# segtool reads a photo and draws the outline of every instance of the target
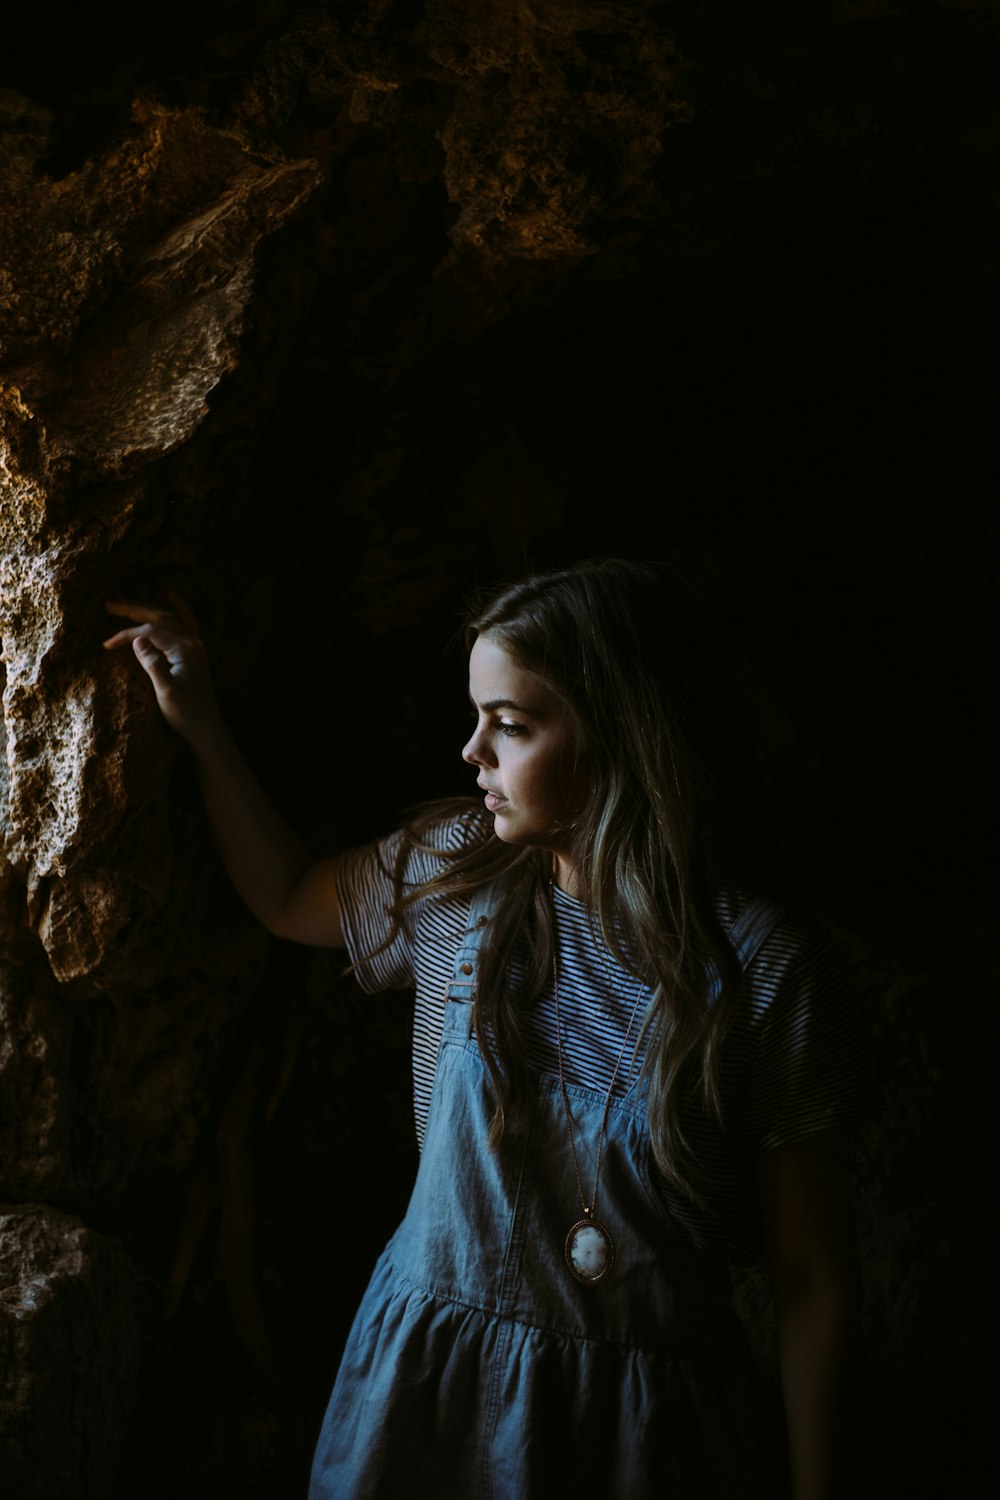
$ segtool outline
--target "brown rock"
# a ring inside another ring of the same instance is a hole
[[[0,395],[0,458],[6,478],[0,532],[3,603],[0,625],[6,668],[4,707],[10,775],[4,833],[6,858],[24,874],[31,894],[30,918],[61,981],[91,974],[135,910],[133,883],[95,865],[94,854],[114,838],[129,801],[122,750],[132,705],[124,676],[94,659],[92,641],[81,642],[78,619],[67,618],[66,592],[108,546],[121,541],[147,505],[148,478],[81,508],[78,499],[80,482],[133,477],[192,437],[207,416],[209,395],[235,369],[261,243],[303,206],[322,179],[314,163],[300,162],[269,168],[248,160],[231,141],[194,132],[188,122],[155,115],[133,141],[60,183],[46,183],[9,214],[6,227],[11,261],[25,278],[41,257],[48,267],[12,296],[13,347],[29,360]],[[105,295],[69,359],[53,365],[95,299]],[[146,765],[146,795],[162,786],[162,770]],[[61,224],[72,220],[94,225],[64,240]]]
[[[7,1123],[0,1144],[0,1183],[20,1196],[120,1192],[142,1163],[187,1160],[206,1106],[206,1078],[221,1049],[218,1039],[252,989],[262,946],[233,902],[209,920],[187,876],[209,844],[192,786],[180,817],[169,793],[179,743],[164,729],[145,682],[127,652],[110,659],[98,644],[108,628],[103,606],[131,570],[147,577],[172,522],[189,557],[212,518],[205,480],[216,435],[206,418],[241,372],[240,421],[252,427],[266,380],[256,376],[251,339],[269,339],[269,369],[280,369],[282,299],[294,305],[295,285],[269,294],[268,314],[254,308],[261,272],[281,231],[300,216],[324,178],[313,160],[265,162],[188,114],[137,104],[129,137],[59,179],[45,173],[52,119],[48,111],[6,92],[0,98],[5,147],[0,164],[0,343],[5,364],[0,389],[0,637],[4,667],[0,800],[0,1075]],[[199,483],[179,472],[174,454],[198,452]],[[91,1010],[83,1018],[72,1003],[87,997]]]
[[[113,1483],[125,1419],[133,1401],[138,1357],[138,1283],[134,1269],[117,1241],[93,1233],[75,1217],[40,1204],[0,1208],[0,1491],[13,1500],[105,1500]]]
[[[67,1166],[71,1116],[70,1086],[71,1024],[45,965],[0,963],[0,1178],[6,1191],[25,1196],[52,1195],[61,1185]]]

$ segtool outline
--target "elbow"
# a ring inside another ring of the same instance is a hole
[[[271,937],[284,941],[297,942],[308,941],[300,936],[296,929],[294,917],[289,915],[284,909],[262,913],[256,913],[258,919]]]

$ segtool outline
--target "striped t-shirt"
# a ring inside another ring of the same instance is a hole
[[[671,1212],[696,1246],[749,1264],[759,1256],[754,1155],[858,1118],[871,1090],[871,1062],[854,1000],[821,926],[798,913],[782,913],[745,973],[734,1015],[721,1050],[719,1079],[724,1125],[706,1111],[688,1112],[682,1124],[699,1168],[704,1208],[664,1183],[663,1190]],[[466,931],[470,900],[425,898],[407,908],[400,931],[382,952],[394,897],[393,878],[401,832],[342,856],[337,879],[346,944],[362,988],[369,993],[414,987],[413,1090],[418,1142],[423,1140],[455,953]],[[634,1081],[642,1059],[634,1047],[651,993],[617,965],[594,930],[586,907],[557,887],[553,890],[563,1064],[566,1081],[606,1092],[614,1077],[614,1094],[624,1094]],[[527,1061],[540,1072],[557,1073],[555,993],[551,985],[532,1010],[527,1030]],[[443,868],[438,853],[411,850],[402,875],[405,888],[423,884]],[[468,824],[444,823],[424,837],[433,850],[457,849],[468,836]],[[728,890],[718,897],[718,916],[730,928],[747,901]]]

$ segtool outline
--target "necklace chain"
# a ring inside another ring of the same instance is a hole
[[[627,1028],[615,1065],[603,1108],[596,1152],[594,1179],[589,1205],[584,1192],[564,1071],[559,1000],[558,965],[558,933],[554,930],[553,973],[557,1052],[560,1086],[578,1189],[585,1219],[591,1220],[595,1213],[606,1126],[615,1084],[631,1033],[644,984],[640,981],[635,994]],[[608,977],[610,990],[610,974],[602,955],[602,964]]]

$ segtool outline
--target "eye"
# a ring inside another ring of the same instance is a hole
[[[514,723],[500,721],[497,726],[501,733],[507,737],[516,737],[522,735],[525,731],[524,726]]]

